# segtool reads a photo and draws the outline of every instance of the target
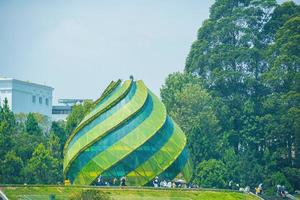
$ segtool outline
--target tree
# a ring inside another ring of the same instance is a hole
[[[272,12],[270,20],[267,22],[263,29],[263,33],[262,31],[266,43],[270,43],[274,41],[275,40],[275,36],[278,30],[279,29],[290,19],[296,16],[299,16],[300,12],[300,6],[296,5],[293,1],[287,1],[282,4],[277,6],[273,12]]]
[[[289,184],[290,184],[292,188],[293,186],[293,190],[290,191],[293,191],[298,188],[300,188],[300,168],[293,168],[287,167],[289,168],[285,168],[283,171],[284,174],[287,179]]]
[[[16,123],[14,115],[10,110],[9,108],[7,99],[5,97],[4,103],[2,108],[0,105],[0,160],[3,160],[7,152],[11,149],[13,145],[12,136],[15,132],[16,128]]]
[[[276,34],[276,38],[274,44],[269,47],[269,51],[268,53],[270,66],[271,66],[270,70],[264,74],[266,83],[270,86],[273,92],[279,92],[298,91],[300,90],[299,81],[300,83],[299,73],[300,55],[299,51],[300,49],[299,45],[300,37],[299,29],[300,25],[300,14],[299,12],[299,16],[292,18],[285,23],[283,27],[280,28]]]
[[[265,64],[262,60],[262,55],[259,49],[265,45],[261,38],[261,31],[268,20],[271,12],[274,8],[276,4],[276,0],[261,0],[257,1],[251,0],[246,1],[224,0],[219,0],[214,3],[210,9],[210,18],[204,22],[198,32],[198,36],[192,47],[186,62],[185,70],[196,74],[203,78],[208,87],[213,89],[221,95],[227,97],[237,92],[246,95],[245,84],[251,84],[251,89],[257,90],[259,88],[256,82],[259,78],[260,73],[264,70]]]
[[[48,142],[48,147],[49,155],[54,159],[52,159],[55,165],[54,166],[50,166],[52,167],[53,177],[51,178],[51,182],[53,183],[57,183],[62,181],[63,177],[63,150],[59,140],[58,136],[54,135],[55,134],[50,134]]]
[[[184,73],[176,72],[171,74],[166,78],[165,83],[162,87],[160,91],[160,94],[163,102],[166,107],[168,112],[172,112],[173,111],[172,109],[176,107],[176,102],[175,95],[173,94],[180,92],[185,85],[190,84],[201,84],[201,79],[198,78],[194,76],[190,73]]]
[[[229,149],[226,149],[224,153],[222,155],[222,160],[226,167],[227,171],[228,180],[234,183],[240,183],[241,179],[241,169],[239,163],[239,159],[238,155],[237,155],[232,147],[229,147]]]
[[[44,118],[40,115],[35,113],[30,113],[27,115],[23,116],[19,114],[17,115],[18,121],[18,128],[19,130],[14,140],[17,145],[14,148],[16,152],[22,159],[24,163],[28,163],[27,162],[32,156],[32,154],[35,148],[41,143],[42,143],[46,146],[46,139],[47,141],[46,134],[46,130],[41,128],[39,122],[43,124],[42,120],[40,120]]]
[[[21,171],[23,167],[23,163],[21,158],[17,156],[15,152],[13,151],[9,151],[5,156],[3,161],[0,162],[1,164],[0,168],[1,170],[1,178],[0,182],[9,184],[10,183],[21,183],[22,179],[21,175]]]
[[[58,121],[60,122],[53,121],[51,126],[50,135],[54,135],[58,138],[60,146],[61,152],[61,154],[64,147],[64,145],[67,139],[67,136],[65,130],[65,122],[63,121]]]
[[[298,169],[300,165],[300,93],[300,71],[299,26],[300,7],[292,2],[286,2],[281,5],[277,5],[275,0],[248,0],[244,1],[228,0],[218,0],[211,6],[209,19],[204,22],[198,31],[197,39],[193,44],[186,60],[185,74],[173,74],[168,77],[161,91],[162,99],[171,115],[187,133],[190,151],[194,162],[204,162],[203,160],[215,159],[227,165],[226,173],[229,179],[244,185],[257,186],[260,182],[284,175],[287,182],[291,185],[290,189],[299,189],[296,179],[290,178],[298,172],[290,169]],[[203,105],[210,105],[209,112],[205,112]],[[268,181],[269,187],[274,187],[275,181]],[[194,175],[195,180],[199,180],[199,174]],[[206,141],[212,142],[210,147],[206,145]]]
[[[53,133],[49,135],[46,133],[48,132],[46,128],[41,129],[40,126],[46,127],[47,119],[40,115],[31,113],[27,115],[20,114],[16,115],[10,111],[7,100],[5,100],[2,108],[0,105],[0,183],[10,183],[8,184],[21,183],[24,181],[31,183],[55,183],[60,182],[63,176],[62,173],[62,141]],[[61,134],[61,127],[55,130],[57,135]]]
[[[43,115],[39,113],[32,113],[39,126],[42,131],[42,132],[44,135],[48,135],[51,127],[51,118],[45,115]]]
[[[55,158],[62,159],[62,151],[60,141],[58,137],[54,134],[50,134],[49,137],[48,143],[50,155],[54,157]]]
[[[72,108],[72,112],[68,115],[66,125],[65,131],[68,137],[77,126],[88,112],[92,109],[94,105],[92,101],[86,101],[82,104],[78,105],[74,105]]]
[[[11,133],[15,130],[14,127],[16,124],[16,122],[15,117],[13,113],[10,109],[9,107],[7,98],[5,98],[4,101],[2,108],[1,107],[0,105],[0,116],[1,122],[7,122],[7,134],[13,134]]]
[[[206,161],[202,161],[197,167],[195,182],[202,187],[219,188],[225,188],[227,184],[225,183],[229,182],[227,176],[226,167],[223,162],[218,160],[212,159]]]
[[[211,6],[209,19],[204,22],[198,33],[197,39],[192,46],[186,62],[185,71],[195,74],[203,79],[204,86],[212,96],[214,98],[220,98],[220,103],[219,107],[223,107],[227,112],[216,112],[218,119],[222,118],[221,123],[229,144],[233,146],[236,152],[240,152],[242,148],[254,148],[258,150],[262,144],[252,138],[258,138],[259,132],[254,130],[259,127],[257,119],[260,114],[261,106],[260,98],[267,92],[261,81],[261,75],[266,70],[267,66],[262,49],[267,46],[264,40],[262,33],[263,28],[270,18],[270,13],[275,7],[276,1],[270,0],[248,1],[218,0]]]
[[[300,86],[300,47],[299,49],[300,35],[299,30],[300,26],[299,7],[290,2],[283,6],[281,12],[285,13],[285,21],[275,34],[274,41],[268,48],[268,60],[270,67],[263,75],[263,80],[271,94],[263,98],[263,107],[265,112],[261,122],[265,124],[264,131],[266,133],[266,145],[273,153],[271,162],[266,162],[270,174],[274,174],[270,177],[267,177],[267,184],[275,186],[276,179],[284,180],[285,185],[292,191],[300,187],[297,180],[297,170],[293,170],[300,167]],[[273,164],[269,167],[269,163]]]
[[[42,133],[42,131],[38,124],[38,123],[33,113],[29,113],[27,117],[26,123],[25,121],[26,129],[27,133],[31,134],[32,135],[41,135]]]
[[[59,170],[59,163],[58,159],[53,158],[50,153],[45,147],[41,142],[36,148],[33,153],[32,157],[29,161],[25,169],[24,168],[26,180],[29,183],[45,183],[43,184],[57,183],[56,181],[60,179],[59,176],[60,175]]]
[[[286,191],[292,191],[292,187],[287,179],[283,173],[279,172],[276,172],[271,175],[271,176],[266,179],[264,184],[268,189],[267,188],[267,193],[271,194],[276,192],[276,188],[275,186],[279,184],[279,185],[286,186],[284,187],[288,190]]]
[[[273,149],[279,149],[284,154],[279,156],[285,160],[284,163],[290,166],[295,166],[300,167],[300,89],[300,49],[299,45],[300,39],[300,35],[299,31],[300,25],[300,17],[293,17],[286,22],[277,32],[274,44],[269,47],[269,56],[270,68],[264,75],[264,80],[266,84],[271,92],[269,96],[265,98],[264,104],[266,105],[266,116],[270,116],[269,119],[271,119],[273,123],[271,138],[274,142],[271,144]],[[295,154],[294,159],[292,155],[293,151]]]
[[[162,100],[165,104],[169,113],[185,132],[187,134],[188,144],[191,154],[193,162],[195,166],[203,160],[211,158],[218,158],[218,145],[220,128],[213,107],[214,102],[212,98],[202,86],[200,79],[187,73],[174,73],[169,76],[161,91]]]

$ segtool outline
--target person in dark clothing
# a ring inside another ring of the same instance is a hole
[[[121,179],[121,185],[122,187],[126,186],[126,177],[123,176]]]

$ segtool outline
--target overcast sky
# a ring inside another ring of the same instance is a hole
[[[54,87],[54,99],[63,98],[97,98],[111,80],[128,79],[131,74],[137,79],[142,79],[155,94],[159,95],[159,90],[168,74],[183,70],[186,57],[192,43],[196,38],[197,30],[209,14],[209,8],[214,0],[184,0],[180,1],[168,0],[147,0],[65,1],[60,0],[42,1],[35,1],[0,1],[0,76],[16,78],[22,80],[45,84]]]

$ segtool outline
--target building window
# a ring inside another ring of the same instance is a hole
[[[39,97],[39,103],[42,104],[42,97]]]
[[[32,103],[36,103],[36,96],[33,95],[32,98]]]
[[[47,97],[45,100],[46,105],[48,106],[49,104],[49,99]]]

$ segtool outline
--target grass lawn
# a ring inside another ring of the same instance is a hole
[[[131,188],[122,189],[120,188],[95,188],[103,191],[109,194],[113,199],[136,200],[146,199],[149,200],[155,199],[156,200],[194,200],[198,199],[203,200],[213,200],[217,199],[224,200],[255,200],[259,199],[254,196],[236,192],[224,191],[218,191],[200,190],[196,191],[190,190],[168,189]],[[55,194],[56,200],[68,199],[69,195],[82,189],[82,187],[73,187],[51,186],[38,186],[16,187],[2,187],[2,189],[9,199],[10,200],[24,199],[25,200],[48,200],[50,194]]]

